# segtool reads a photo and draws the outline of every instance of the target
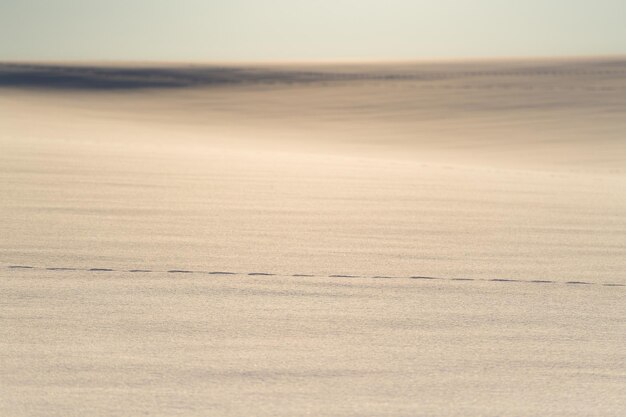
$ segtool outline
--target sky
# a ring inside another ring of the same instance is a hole
[[[626,0],[290,0],[0,0],[0,60],[120,60],[145,61],[235,61],[396,60],[431,58],[541,56],[626,55]]]

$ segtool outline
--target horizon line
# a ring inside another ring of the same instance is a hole
[[[365,58],[341,58],[319,59],[272,59],[252,60],[244,59],[222,60],[200,60],[192,59],[188,60],[148,59],[32,59],[0,59],[0,65],[74,65],[78,66],[85,65],[118,65],[122,64],[137,65],[152,65],[156,64],[167,65],[202,65],[206,66],[221,65],[321,65],[344,64],[402,64],[439,62],[444,63],[466,62],[511,61],[535,61],[565,60],[626,59],[626,53],[614,54],[560,55],[535,55],[487,56],[435,56],[411,58],[383,58],[379,59]]]

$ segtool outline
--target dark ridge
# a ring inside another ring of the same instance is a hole
[[[234,272],[215,271],[214,271],[210,272],[208,272],[209,274],[214,275],[236,275],[236,273]]]
[[[484,63],[469,71],[465,66],[451,64],[442,69],[418,63],[408,69],[382,65],[365,66],[359,65],[341,70],[331,67],[312,69],[293,67],[244,66],[186,65],[161,67],[157,66],[100,66],[0,63],[0,87],[47,89],[108,91],[113,90],[134,90],[164,88],[180,88],[201,86],[250,85],[284,85],[372,80],[385,81],[429,81],[484,77],[529,77],[579,76],[583,75],[624,77],[626,73],[626,60],[622,58],[575,63],[565,62],[559,65],[549,63],[531,66],[492,64]]]
[[[12,265],[8,267],[12,269],[32,269],[35,267],[29,266],[16,265]]]
[[[166,272],[171,273],[177,273],[188,274],[193,273],[193,271],[187,270],[169,270]]]
[[[70,89],[77,90],[81,89],[98,90],[125,89],[135,89],[163,87],[178,87],[182,85],[173,81],[162,80],[113,78],[99,78],[95,76],[87,74],[68,74],[40,71],[35,72],[31,71],[26,72],[1,70],[0,75],[0,86],[15,87],[45,88],[54,89]]]
[[[45,269],[55,271],[74,271],[78,270],[76,268],[60,267],[50,267]]]
[[[365,74],[338,73],[317,71],[275,70],[263,68],[192,66],[168,67],[164,68],[154,67],[102,67],[39,65],[0,64],[0,87],[77,90],[94,90],[98,91],[115,90],[133,90],[163,88],[181,88],[199,86],[215,86],[245,84],[287,84],[329,81],[351,80],[371,77]]]
[[[87,271],[96,272],[111,272],[115,271],[113,269],[103,268],[92,268]]]
[[[248,273],[249,276],[273,276],[276,274],[269,273],[255,272],[251,272],[253,273]]]
[[[438,280],[443,278],[432,277],[418,276],[417,276],[411,276],[410,279],[415,279],[432,280]]]

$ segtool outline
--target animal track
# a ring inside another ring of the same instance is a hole
[[[62,267],[41,267],[26,265],[9,265],[5,268],[12,270],[37,270],[53,272],[83,271],[84,272],[126,272],[140,274],[160,273],[189,275],[194,274],[237,276],[272,276],[302,278],[306,277],[329,278],[372,279],[401,279],[424,280],[435,280],[455,282],[474,282],[509,283],[544,284],[554,284],[584,286],[626,287],[626,284],[612,283],[596,283],[585,281],[558,281],[538,279],[528,280],[501,278],[484,279],[461,277],[452,277],[448,278],[444,277],[418,276],[393,277],[381,275],[365,276],[341,274],[322,275],[304,274],[293,274],[289,275],[285,274],[261,272],[253,272],[241,273],[225,271],[204,271],[181,269],[174,269],[158,271],[147,269],[133,269],[117,270],[109,268],[84,268]]]

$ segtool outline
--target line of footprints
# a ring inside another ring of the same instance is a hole
[[[57,271],[78,271],[94,273],[119,272],[123,272],[147,274],[152,273],[184,274],[222,275],[239,276],[271,276],[294,277],[309,277],[347,279],[401,279],[424,280],[457,281],[478,281],[500,283],[521,283],[544,284],[579,285],[592,285],[610,287],[626,287],[626,284],[608,283],[597,283],[585,281],[559,281],[540,279],[529,280],[500,278],[486,279],[464,278],[451,278],[424,276],[409,276],[405,277],[383,276],[378,275],[374,276],[336,274],[330,275],[294,274],[288,275],[263,272],[256,272],[242,273],[222,271],[197,271],[182,269],[172,269],[164,271],[157,271],[146,269],[136,269],[118,270],[107,268],[81,268],[59,267],[39,267],[24,265],[10,265],[6,268],[13,270],[34,270]]]

